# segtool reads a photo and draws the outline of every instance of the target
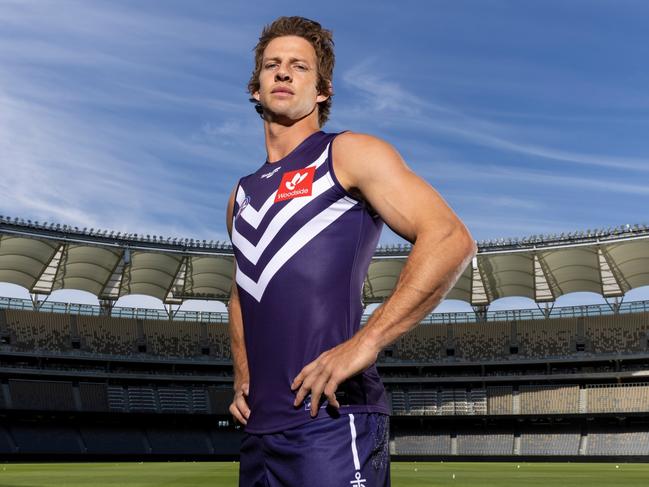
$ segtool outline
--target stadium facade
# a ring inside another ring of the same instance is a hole
[[[393,459],[554,459],[558,460],[649,459],[649,301],[624,302],[627,291],[649,285],[649,227],[638,225],[611,229],[480,242],[478,254],[446,298],[469,302],[472,313],[432,313],[422,324],[382,352],[378,364],[392,407],[390,448]],[[26,287],[33,299],[0,298],[0,455],[6,459],[68,458],[181,459],[236,458],[241,434],[227,411],[232,394],[232,369],[225,313],[179,311],[180,304],[189,299],[211,299],[226,302],[231,284],[232,248],[225,243],[119,233],[0,217],[0,281]],[[391,292],[411,248],[402,245],[377,248],[362,292],[365,304],[382,302]],[[58,289],[84,290],[98,297],[98,306],[50,302],[47,297]],[[557,297],[582,290],[602,295],[607,304],[555,308]],[[118,298],[132,294],[155,296],[165,304],[164,310],[115,307]],[[529,297],[537,308],[489,312],[493,300],[514,296]]]

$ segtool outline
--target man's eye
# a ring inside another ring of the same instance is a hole
[[[277,63],[268,63],[270,64],[266,64],[265,67],[266,68],[271,68],[277,65],[275,64]]]
[[[296,69],[303,71],[306,71],[308,68],[306,66],[302,65],[295,65]]]

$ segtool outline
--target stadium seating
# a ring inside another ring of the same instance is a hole
[[[210,356],[222,359],[231,359],[230,340],[227,325],[220,324],[208,323],[207,325],[207,336],[210,353]]]
[[[147,348],[147,353],[159,356],[178,357],[194,357],[200,355],[201,329],[204,325],[200,323],[184,322],[180,322],[165,320],[143,320],[143,330]]]
[[[409,403],[409,408],[408,413],[414,415],[435,415],[437,412],[437,391],[427,390],[429,391],[411,391],[408,393]]]
[[[587,455],[649,455],[649,431],[645,430],[639,431],[621,431],[621,428],[603,428],[599,429],[594,429],[588,433],[588,444]]]
[[[478,389],[470,389],[470,403],[472,411],[471,414],[476,415],[487,415],[487,393],[486,389],[476,388]]]
[[[70,428],[35,421],[31,424],[23,422],[16,424],[11,424],[9,427],[10,433],[16,444],[18,452],[25,453],[40,453],[55,454],[84,453],[83,445],[77,432]]]
[[[421,325],[395,342],[386,361],[388,397],[393,417],[391,451],[396,455],[539,456],[649,456],[649,384],[646,380],[649,313],[630,314],[519,320],[509,317],[504,321]],[[232,398],[229,337],[227,324],[79,315],[2,309],[0,315],[0,350],[6,352],[3,366],[17,369],[0,383],[0,409],[9,417],[22,414],[30,420],[0,422],[0,454],[37,454],[230,455],[238,451],[242,432],[232,429],[228,407]],[[100,417],[104,423],[72,425],[57,424],[51,419],[69,416]],[[144,423],[115,420],[130,417],[134,412]],[[201,416],[206,414],[213,424],[198,426]],[[190,425],[175,424],[176,418],[183,418]],[[33,419],[46,417],[42,425]]]
[[[403,455],[447,455],[451,454],[451,439],[450,434],[446,431],[435,431],[433,432],[421,432],[417,433],[411,432],[401,432],[396,434],[394,439],[395,447],[395,453]]]
[[[564,357],[575,353],[575,344],[577,337],[577,321],[572,318],[556,318],[548,320],[522,320],[515,323],[518,345],[518,355],[521,357],[533,358],[544,357]]]
[[[86,453],[97,454],[147,454],[151,451],[143,431],[139,428],[131,426],[124,426],[117,424],[104,425],[81,426],[80,433],[86,448]]]
[[[391,398],[391,402],[392,412],[393,415],[403,415],[408,413],[408,410],[406,406],[406,393],[402,390],[392,390],[390,394]]]
[[[649,412],[649,384],[641,383],[624,384],[586,385],[587,395],[587,411],[591,413],[626,412]]]
[[[590,351],[595,354],[608,353],[625,354],[647,350],[647,334],[649,330],[649,317],[647,313],[629,313],[625,314],[591,317],[585,320],[585,333]]]
[[[70,316],[66,314],[56,313],[42,313],[34,311],[5,310],[5,317],[7,330],[11,338],[11,345],[15,350],[36,351],[46,350],[51,351],[69,351],[71,347],[71,339]]]
[[[549,456],[578,455],[581,435],[579,429],[571,426],[565,427],[558,427],[550,425],[539,425],[524,431],[520,434],[520,455],[545,455]]]
[[[523,385],[519,387],[520,407],[521,414],[554,414],[579,413],[579,385],[561,385]]]
[[[493,386],[491,387],[487,387],[487,411],[489,415],[502,415],[513,414],[512,386]]]
[[[453,333],[455,344],[455,356],[467,361],[499,360],[509,356],[511,326],[508,322],[490,322],[488,323],[459,323],[452,326]]]
[[[8,429],[4,425],[0,425],[0,454],[6,453],[8,454],[17,452],[17,448],[13,440],[10,435]]]
[[[183,427],[171,426],[163,429],[155,428],[146,428],[146,433],[151,449],[151,453],[156,454],[207,454],[212,453],[213,449],[207,432],[201,429]]]
[[[554,357],[565,357],[577,354],[577,343],[584,342],[583,353],[592,354],[612,353],[623,354],[646,351],[649,338],[649,313],[629,313],[617,315],[593,316],[579,319],[563,318],[476,323],[432,324],[421,325],[397,340],[392,347],[391,361],[432,362],[447,358],[447,350],[452,350],[453,360],[466,362]],[[101,316],[74,315],[74,322],[68,314],[7,309],[3,311],[5,323],[4,328],[9,335],[11,348],[16,350],[69,352],[72,348],[72,340],[79,338],[81,350],[96,353],[128,356],[139,353],[160,357],[196,358],[204,355],[204,349],[208,348],[210,357],[231,360],[228,329],[226,324],[161,320],[139,320]]]
[[[83,411],[108,411],[108,397],[106,384],[100,383],[89,383],[79,382],[79,392]]]
[[[11,398],[11,404],[14,409],[39,410],[50,410],[73,411],[77,409],[74,402],[72,384],[72,382],[24,380],[11,379],[8,381]]]
[[[487,429],[473,428],[469,433],[468,431],[457,434],[457,455],[509,455],[513,454],[513,444],[514,436],[512,431],[492,430]]]
[[[394,345],[394,357],[400,360],[407,361],[435,361],[442,357],[442,351],[445,350],[447,341],[447,326],[443,325],[423,325],[417,327],[397,340]]]
[[[111,354],[132,355],[137,352],[137,337],[138,339],[136,320],[132,319],[101,317],[78,316],[77,321],[77,325],[81,343],[81,349],[100,354]]]

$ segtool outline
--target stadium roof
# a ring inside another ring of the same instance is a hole
[[[127,234],[28,221],[0,216],[0,281],[21,285],[33,294],[49,294],[58,289],[83,290],[109,302],[130,294],[141,294],[156,297],[168,304],[179,304],[188,299],[208,299],[228,301],[233,263],[232,247],[227,243]],[[445,299],[463,300],[474,306],[486,306],[496,299],[513,296],[530,298],[538,303],[555,301],[560,295],[580,291],[595,292],[606,298],[623,296],[629,290],[649,284],[649,227],[642,225],[627,225],[609,229],[483,242],[478,242],[479,251]],[[363,291],[365,304],[381,302],[390,295],[410,251],[409,244],[378,247],[369,268]]]

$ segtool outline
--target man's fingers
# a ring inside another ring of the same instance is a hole
[[[250,409],[244,396],[249,396],[249,384],[244,382],[235,392],[234,398],[229,408],[229,410],[234,419],[245,426],[250,415]]]
[[[291,387],[291,390],[294,390],[301,385],[303,378],[302,379],[303,373],[303,371],[301,371],[295,378],[292,383],[290,387]]]
[[[294,406],[299,406],[311,390],[312,393],[314,381],[317,381],[321,372],[313,367],[319,367],[315,362],[314,363],[307,365],[313,370],[305,374],[304,373],[305,368],[301,374],[304,374],[302,383],[297,393],[296,398],[294,402]]]
[[[294,406],[296,407],[300,405],[306,396],[307,396],[310,389],[309,384],[308,386],[309,379],[307,378],[298,391],[296,397],[294,401]]]
[[[291,390],[294,390],[300,386],[305,378],[311,371],[313,369],[319,364],[317,360],[306,365],[294,379],[291,385]]]
[[[329,403],[332,407],[339,408],[340,406],[335,395],[335,392],[337,388],[337,384],[331,380],[330,380],[325,388],[324,393],[327,398]]]
[[[240,395],[234,401],[235,405],[237,408],[246,419],[248,418],[250,414],[250,410],[245,400],[242,395]]]
[[[248,424],[246,420],[243,416],[234,403],[232,403],[229,408],[230,413],[231,413],[235,420],[244,425]]]
[[[320,399],[327,383],[329,379],[329,374],[324,373],[320,375],[311,388],[311,416],[313,417],[317,416],[318,412]]]

